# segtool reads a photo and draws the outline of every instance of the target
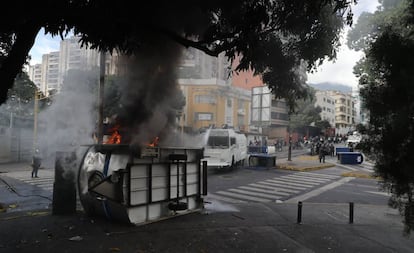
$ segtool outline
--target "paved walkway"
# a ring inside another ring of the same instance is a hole
[[[414,239],[403,236],[400,216],[393,210],[383,206],[355,205],[354,224],[349,224],[348,204],[312,204],[304,202],[302,209],[302,222],[297,224],[297,204],[275,204],[277,203],[232,205],[232,209],[217,211],[208,207],[202,212],[197,212],[145,225],[133,226],[84,216],[81,212],[70,216],[57,216],[41,210],[28,213],[0,215],[0,252],[140,252],[209,252],[213,253],[224,252],[228,253],[253,252],[362,252],[414,252]]]

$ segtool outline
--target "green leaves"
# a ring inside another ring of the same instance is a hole
[[[381,10],[372,15],[362,15],[356,27],[350,34],[351,46],[365,51],[365,57],[357,65],[354,70],[359,78],[360,92],[365,107],[370,113],[369,125],[367,127],[367,137],[361,145],[366,153],[372,154],[375,158],[375,171],[377,175],[384,179],[383,186],[393,194],[390,200],[390,205],[399,209],[404,218],[407,233],[414,228],[414,215],[412,215],[414,187],[414,172],[412,168],[414,161],[412,154],[414,147],[414,59],[406,56],[414,54],[414,6],[405,0],[383,0]]]

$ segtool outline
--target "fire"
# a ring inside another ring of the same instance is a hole
[[[123,141],[125,142],[126,141],[124,137],[123,139],[120,133],[120,128],[121,128],[120,124],[116,124],[108,131],[110,135],[107,139],[107,140],[102,143],[107,144],[121,144],[121,140],[124,139]],[[151,142],[146,144],[147,147],[157,147],[159,144],[159,138],[157,135]]]
[[[119,130],[120,126],[118,124],[111,129],[112,134],[104,144],[120,144],[121,142],[121,136],[119,132]]]
[[[150,147],[154,147],[158,146],[159,138],[158,136],[154,138],[152,142],[147,145]]]

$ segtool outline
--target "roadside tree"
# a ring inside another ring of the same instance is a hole
[[[306,98],[301,99],[297,100],[296,105],[294,111],[290,113],[290,128],[295,129],[305,128],[320,121],[321,119],[320,115],[321,109],[319,106],[315,106],[316,99],[315,92],[313,88],[308,86],[306,91],[308,95]]]
[[[367,136],[361,144],[365,151],[375,159],[375,173],[384,180],[382,182],[385,189],[392,194],[390,205],[399,209],[404,218],[407,233],[414,229],[414,172],[412,168],[414,161],[412,153],[414,149],[414,59],[409,56],[414,54],[414,2],[406,0],[382,0],[380,9],[373,14],[361,15],[356,26],[349,35],[349,46],[353,48],[364,51],[365,56],[354,68],[355,73],[359,79],[360,91],[363,103],[370,113],[369,124],[366,129]]]

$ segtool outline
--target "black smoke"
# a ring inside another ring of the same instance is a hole
[[[182,96],[181,91],[177,82],[177,69],[182,53],[183,47],[172,41],[162,37],[158,37],[145,44],[141,44],[139,48],[134,51],[132,55],[123,55],[119,58],[118,65],[119,74],[124,77],[122,82],[119,82],[119,89],[121,94],[117,113],[116,114],[116,121],[121,127],[122,143],[141,145],[145,145],[152,141],[155,137],[160,137],[161,141],[167,138],[175,126],[177,111],[182,105],[179,101]]]

